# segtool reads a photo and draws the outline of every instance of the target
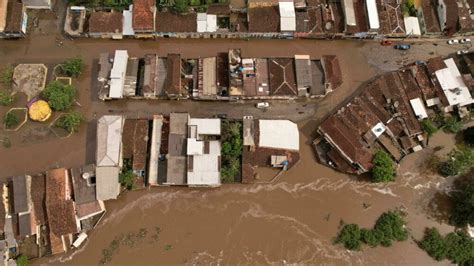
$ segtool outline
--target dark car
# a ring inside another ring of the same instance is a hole
[[[397,44],[393,47],[396,49],[401,50],[407,50],[411,48],[412,47],[408,44]]]

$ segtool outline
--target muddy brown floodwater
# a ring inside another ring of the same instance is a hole
[[[438,226],[443,233],[452,229],[448,226],[440,224],[436,219],[430,219],[426,209],[436,192],[443,188],[447,181],[439,177],[427,174],[421,175],[407,169],[416,169],[431,150],[410,155],[400,167],[397,181],[389,184],[373,184],[338,173],[315,162],[309,143],[314,121],[300,122],[302,160],[285,174],[274,184],[238,185],[225,185],[217,189],[157,188],[123,194],[118,200],[107,203],[107,214],[100,224],[91,234],[85,246],[69,254],[60,257],[40,259],[37,264],[95,265],[104,257],[104,250],[109,250],[110,265],[227,264],[283,264],[288,263],[346,265],[432,265],[436,263],[411,240],[396,243],[390,248],[365,248],[360,252],[350,252],[332,244],[341,221],[359,224],[364,227],[371,227],[382,212],[399,207],[406,207],[408,214],[407,219],[411,235],[418,240],[425,226]],[[364,209],[363,204],[370,206]]]

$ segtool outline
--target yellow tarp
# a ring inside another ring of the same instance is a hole
[[[31,104],[31,105],[29,109],[29,116],[31,120],[43,122],[50,118],[52,111],[49,105],[46,101],[40,100],[39,100]]]

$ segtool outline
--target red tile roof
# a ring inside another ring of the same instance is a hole
[[[331,88],[333,90],[339,87],[343,82],[342,73],[339,62],[337,56],[333,55],[324,55],[323,57],[322,55],[323,66],[325,73],[325,77],[326,83],[329,83]]]
[[[132,26],[135,31],[154,31],[154,22],[155,4],[155,0],[133,0],[133,17]]]
[[[89,33],[122,33],[123,25],[123,17],[122,13],[118,12],[93,12],[90,17],[89,22]]]
[[[269,59],[269,71],[270,87],[271,95],[295,96],[299,94],[298,93],[296,83],[296,77],[295,72],[294,59],[286,58],[278,58],[274,59]]]

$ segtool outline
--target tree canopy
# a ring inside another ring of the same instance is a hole
[[[75,88],[70,85],[65,84],[59,81],[53,81],[47,85],[42,94],[42,95],[48,102],[52,109],[59,111],[65,110],[71,107],[74,99],[75,93]]]
[[[0,91],[0,104],[6,106],[10,105],[14,101],[15,97],[11,94],[4,91]]]
[[[239,173],[240,167],[240,159],[242,152],[243,147],[242,132],[242,125],[240,121],[235,121],[223,120],[222,123],[222,136],[221,134],[222,146],[221,150],[222,156],[222,163],[221,176],[223,182],[232,182],[235,176]]]
[[[446,259],[449,259],[453,263],[460,265],[474,265],[474,240],[469,237],[465,232],[461,231],[452,232],[443,237],[436,228],[426,228],[423,239],[417,244],[433,258],[439,261]]]
[[[436,133],[438,129],[433,122],[429,119],[426,119],[422,121],[421,124],[423,131],[425,131],[430,137],[435,133]]]
[[[469,145],[474,146],[474,126],[470,126],[472,127],[469,127],[463,131],[463,135],[465,143]]]
[[[384,151],[379,149],[376,152],[372,161],[373,167],[370,172],[371,174],[371,178],[373,182],[386,182],[393,181],[395,177],[396,173],[393,161],[389,154]]]
[[[77,58],[71,58],[66,60],[61,66],[62,71],[67,75],[73,77],[77,77],[81,75],[84,65],[83,60],[79,57],[75,57]]]
[[[451,193],[451,197],[453,206],[450,219],[453,224],[460,227],[463,227],[469,224],[474,227],[474,181],[471,177],[471,179],[457,186],[457,189]]]
[[[6,128],[10,128],[14,127],[18,125],[20,121],[18,117],[14,113],[10,111],[11,112],[7,112],[4,117],[4,123],[6,127]]]
[[[78,130],[80,125],[83,120],[83,116],[79,112],[73,111],[66,114],[59,118],[56,122],[56,126],[64,129],[71,133],[79,131]]]

